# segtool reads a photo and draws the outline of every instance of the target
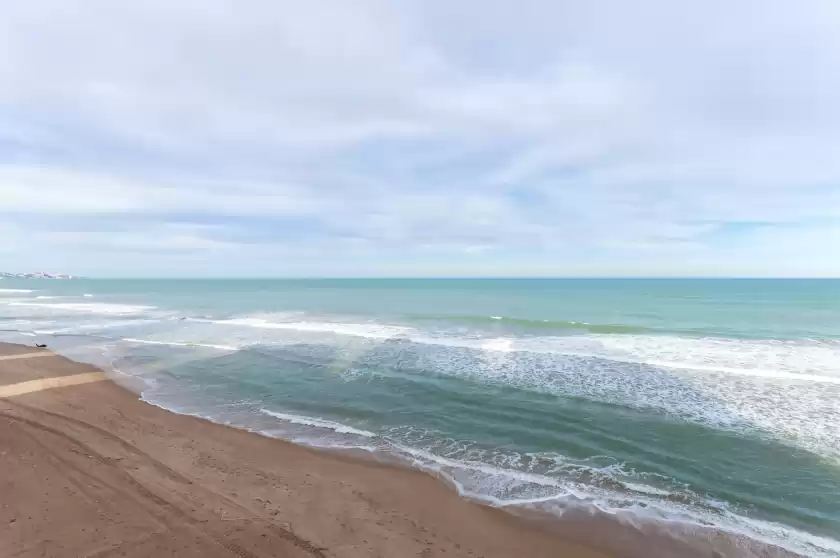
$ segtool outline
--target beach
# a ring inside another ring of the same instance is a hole
[[[107,379],[101,371],[44,350],[3,343],[0,347],[0,498],[0,557],[68,556],[180,556],[397,557],[417,556],[602,558],[606,555],[566,540],[506,513],[468,502],[427,473],[322,452],[191,417],[178,415],[146,403]]]

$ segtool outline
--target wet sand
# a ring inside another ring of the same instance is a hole
[[[603,558],[607,555],[580,545],[502,511],[468,502],[429,474],[310,449],[195,418],[178,415],[140,401],[137,396],[109,381],[101,371],[43,350],[0,343],[0,557],[149,557],[408,557],[506,557]]]

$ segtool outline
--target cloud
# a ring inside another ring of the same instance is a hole
[[[834,2],[707,2],[675,5],[667,1],[574,3],[531,0],[513,3],[336,1],[236,3],[218,0],[174,5],[156,0],[115,4],[103,0],[72,7],[60,2],[10,3],[0,26],[0,200],[0,250],[20,269],[61,266],[76,273],[167,275],[229,274],[233,261],[242,275],[333,274],[840,274],[840,259],[828,258],[816,239],[835,235],[840,208],[840,11]]]

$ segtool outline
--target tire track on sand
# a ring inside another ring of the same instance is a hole
[[[94,500],[98,497],[95,487],[105,487],[115,494],[135,502],[137,506],[145,510],[166,530],[194,530],[232,555],[244,558],[257,558],[272,555],[264,552],[254,553],[243,546],[252,537],[260,538],[275,550],[287,544],[304,553],[317,558],[326,558],[323,549],[245,508],[230,498],[201,485],[163,463],[112,432],[78,419],[6,399],[0,415],[27,433],[46,454],[68,472],[68,479],[81,493]],[[88,459],[109,470],[109,474],[93,474]],[[114,547],[95,553],[103,558],[119,550]],[[48,443],[52,436],[59,443]],[[232,513],[236,518],[224,519]]]

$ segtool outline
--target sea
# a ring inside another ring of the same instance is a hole
[[[434,474],[464,497],[509,511],[557,519],[594,517],[643,533],[673,533],[703,556],[840,556],[840,279],[328,279],[284,280],[40,280],[0,279],[0,341],[46,344],[69,357],[101,366],[151,404],[301,444],[399,462]]]

